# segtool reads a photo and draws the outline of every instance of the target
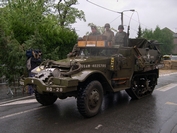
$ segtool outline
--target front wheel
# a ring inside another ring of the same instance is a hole
[[[37,91],[35,91],[35,96],[37,101],[44,106],[52,105],[57,99],[58,97],[51,93],[47,94],[41,94]]]
[[[99,81],[91,81],[87,86],[80,89],[78,94],[77,101],[77,106],[80,113],[85,117],[92,117],[96,115],[100,110],[103,99],[103,90],[102,86]]]

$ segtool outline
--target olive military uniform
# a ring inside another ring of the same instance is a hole
[[[112,41],[114,36],[114,32],[110,30],[110,24],[108,23],[106,23],[104,27],[105,29],[104,33],[102,34],[107,37],[106,38],[107,43],[109,46],[112,45]]]
[[[89,35],[89,36],[93,36],[100,35],[100,33],[97,29],[97,27],[93,25],[92,27],[91,25],[91,29],[92,31]]]
[[[127,36],[126,32],[117,32],[114,38],[114,45],[116,45],[125,46],[123,47],[127,46]]]
[[[108,30],[104,32],[103,35],[105,35],[107,37],[107,41],[110,42],[111,42],[114,36],[114,32],[110,31],[112,30]]]
[[[118,30],[120,31],[118,32],[117,32],[113,39],[114,46],[115,45],[119,45],[121,47],[126,47],[127,45],[127,40],[128,42],[127,38],[128,40],[126,32],[123,31],[124,29],[123,25],[119,25]]]

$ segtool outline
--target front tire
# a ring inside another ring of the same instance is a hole
[[[37,101],[44,106],[52,105],[57,99],[58,97],[51,93],[47,94],[40,94],[39,92],[35,91],[35,96]]]
[[[77,106],[79,111],[83,116],[89,118],[87,117],[92,117],[96,115],[100,110],[102,104],[103,98],[103,90],[102,86],[99,81],[91,81],[87,86],[80,89],[78,95],[77,102]]]

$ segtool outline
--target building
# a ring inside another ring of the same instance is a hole
[[[164,29],[166,29],[170,31],[173,35],[173,39],[174,37],[173,42],[173,43],[175,46],[172,52],[173,55],[177,55],[177,33],[174,32],[169,29],[170,28],[165,27]]]
[[[172,50],[172,54],[173,54],[177,55],[177,33],[174,33],[173,31],[173,38],[174,36],[173,42],[175,46],[173,52]]]

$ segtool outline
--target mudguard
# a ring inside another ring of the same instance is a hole
[[[107,81],[107,82],[110,80],[108,80],[103,72],[96,70],[85,70],[81,71],[78,73],[71,76],[72,79],[76,79],[80,82],[84,82],[87,78],[93,74],[99,74],[103,76]]]

